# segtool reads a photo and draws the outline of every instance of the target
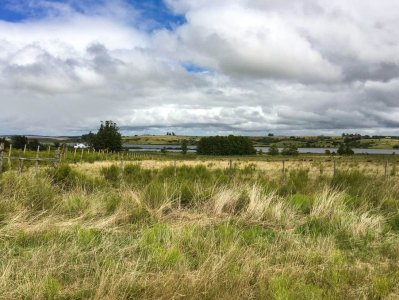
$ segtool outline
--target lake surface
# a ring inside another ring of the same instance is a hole
[[[167,151],[172,152],[181,152],[181,146],[177,145],[148,145],[128,144],[124,144],[123,146],[134,152],[149,151],[158,152],[165,147]],[[384,155],[399,154],[399,149],[353,149],[355,154],[379,154]],[[308,153],[313,154],[324,154],[327,149],[332,153],[337,151],[337,148],[298,148],[298,152],[304,154]],[[269,152],[269,147],[255,147],[257,151],[261,150],[265,153]],[[197,146],[188,146],[188,152],[193,154],[196,150]],[[283,148],[279,148],[280,152]]]

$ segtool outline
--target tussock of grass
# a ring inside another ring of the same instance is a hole
[[[306,169],[291,170],[284,178],[265,176],[262,170],[253,165],[232,170],[183,165],[151,170],[129,163],[122,171],[118,165],[105,166],[94,173],[83,173],[77,168],[65,165],[55,169],[43,170],[40,174],[7,172],[0,176],[0,298],[67,299],[134,299],[138,298],[251,299],[365,299],[399,298],[399,286],[396,279],[399,274],[399,186],[394,179],[382,181],[380,177],[350,171],[340,173],[333,179],[324,175],[313,178]]]

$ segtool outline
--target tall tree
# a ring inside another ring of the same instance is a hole
[[[119,131],[119,128],[115,122],[111,121],[104,121],[106,122],[101,121],[101,123],[97,133],[96,134],[90,133],[82,136],[82,139],[86,141],[90,146],[98,150],[105,150],[107,149],[111,151],[122,151],[122,136]]]

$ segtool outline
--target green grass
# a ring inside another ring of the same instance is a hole
[[[97,174],[83,174],[77,166],[64,164],[55,169],[42,169],[35,175],[32,169],[21,173],[8,171],[0,175],[0,299],[168,299],[172,298],[211,299],[394,299],[399,298],[399,249],[399,190],[396,178],[351,170],[338,172],[334,178],[324,175],[310,176],[307,168],[290,169],[285,176],[267,176],[254,165],[232,169],[210,169],[203,166],[192,167],[184,166],[146,170],[134,162],[126,164],[122,173],[119,163],[98,170]]]

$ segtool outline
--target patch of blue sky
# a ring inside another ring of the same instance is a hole
[[[208,68],[203,67],[196,64],[188,63],[181,64],[185,70],[190,73],[212,73],[212,70]]]
[[[9,22],[18,22],[22,21],[27,18],[26,12],[25,12],[21,10],[19,5],[16,5],[13,1],[7,0],[3,0],[0,6],[0,20],[1,20]]]
[[[40,19],[51,15],[53,17],[57,15],[57,8],[50,4],[59,5],[63,4],[67,5],[77,12],[84,14],[90,13],[90,8],[95,8],[104,4],[109,0],[87,0],[83,1],[77,0],[38,0],[34,1],[28,0],[0,0],[2,2],[0,5],[0,20],[11,22],[21,22],[27,19]],[[129,5],[138,12],[146,25],[145,28],[150,31],[165,28],[170,30],[185,23],[187,19],[182,15],[175,15],[165,4],[163,0],[121,0],[121,3]]]
[[[148,0],[144,1],[140,0],[129,0],[128,2],[137,10],[138,10],[142,17],[148,21],[153,21],[152,24],[151,29],[154,30],[162,28],[165,28],[170,30],[185,23],[187,21],[183,15],[176,15],[165,5],[164,1],[160,0]]]

